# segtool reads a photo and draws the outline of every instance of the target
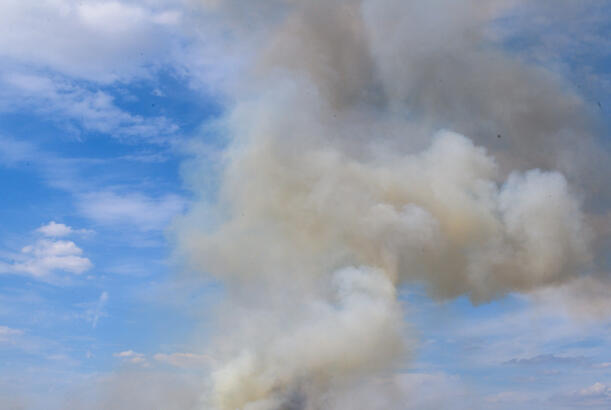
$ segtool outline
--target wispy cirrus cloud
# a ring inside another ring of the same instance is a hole
[[[145,117],[127,112],[116,105],[112,95],[99,89],[86,87],[66,78],[19,71],[0,72],[0,81],[3,91],[0,101],[0,110],[7,112],[24,109],[35,112],[51,120],[67,126],[72,130],[81,129],[85,132],[105,134],[129,142],[139,140],[150,143],[163,143],[174,137],[179,130],[177,125],[163,116]]]
[[[147,367],[149,364],[144,354],[136,352],[132,350],[126,350],[118,353],[114,353],[113,356],[121,359],[125,363],[140,365]]]
[[[543,354],[526,358],[515,358],[507,361],[503,364],[522,366],[537,366],[560,365],[583,365],[588,363],[588,359],[584,357],[560,356],[552,354]]]
[[[0,165],[8,167],[12,167],[17,165],[21,162],[33,157],[35,150],[31,143],[22,141],[0,134]]]
[[[185,199],[173,194],[167,194],[159,197],[155,197],[136,192],[120,193],[109,191],[98,191],[84,194],[80,196],[77,206],[82,214],[99,224],[106,225],[117,225],[130,226],[144,231],[159,230],[164,228],[171,220],[175,216],[181,213],[186,207]]]
[[[63,158],[41,150],[33,144],[0,135],[0,164],[9,167],[22,167],[26,164],[43,178],[47,185],[67,192],[73,196],[76,209],[81,215],[102,226],[128,228],[146,232],[164,229],[171,220],[186,209],[188,203],[187,199],[175,193],[164,193],[156,194],[148,192],[145,187],[122,184],[115,186],[106,186],[109,179],[121,182],[121,173],[113,176],[111,171],[105,172],[104,181],[85,180],[82,176],[83,170],[111,164],[112,160],[92,160],[85,158]],[[86,234],[93,232],[86,229],[75,230],[53,221],[39,228],[39,233],[56,235],[73,233]],[[138,160],[133,158],[118,158],[122,160]],[[98,189],[91,189],[92,185]]]
[[[23,330],[11,328],[6,326],[0,326],[0,343],[13,343],[17,337],[18,337],[24,334]]]
[[[120,108],[116,103],[112,92],[102,87],[119,84],[122,90],[129,80],[150,78],[156,70],[174,65],[172,55],[181,52],[184,40],[180,23],[183,11],[173,2],[137,3],[126,0],[115,0],[106,2],[67,0],[24,1],[8,0],[3,3],[0,21],[4,34],[0,40],[0,86],[3,91],[0,96],[0,111],[33,113],[63,126],[72,134],[96,133],[103,134],[129,142],[144,140],[149,143],[164,143],[176,136],[179,127],[164,116],[145,117]]]
[[[81,234],[90,234],[94,232],[87,229],[74,229],[71,227],[62,223],[58,223],[54,221],[48,223],[39,227],[36,231],[48,237],[64,237],[74,233]]]
[[[182,369],[197,368],[207,367],[213,364],[213,359],[208,355],[185,352],[175,352],[171,353],[157,353],[151,356],[154,362],[163,364]],[[118,352],[113,354],[114,357],[121,359],[123,363],[127,363],[131,364],[140,365],[147,367],[151,366],[151,363],[145,354],[130,350]]]
[[[208,366],[212,364],[213,360],[210,356],[201,354],[177,352],[168,354],[158,353],[153,356],[156,361],[176,367],[181,368],[200,368],[203,366]]]
[[[94,309],[90,310],[87,312],[92,324],[92,328],[96,329],[99,319],[103,316],[105,316],[104,308],[108,300],[109,296],[108,292],[103,291],[100,295]]]

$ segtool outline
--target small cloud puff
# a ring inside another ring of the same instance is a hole
[[[150,366],[144,354],[136,352],[132,350],[122,351],[123,352],[114,353],[113,356],[122,359],[123,362],[132,364],[141,365],[145,367]]]
[[[94,264],[86,257],[82,256],[83,250],[72,241],[57,238],[62,237],[74,232],[90,232],[86,230],[75,230],[69,226],[52,221],[48,224],[40,227],[35,231],[45,236],[22,248],[20,253],[12,255],[11,261],[0,261],[0,273],[19,274],[29,275],[41,279],[49,279],[55,272],[66,272],[78,275],[92,268]]]
[[[48,237],[61,237],[66,236],[72,233],[72,228],[64,224],[60,223],[56,223],[55,221],[52,221],[45,225],[44,225],[37,229],[37,231]]]
[[[75,229],[62,223],[58,223],[54,221],[49,222],[49,223],[38,228],[36,231],[42,234],[47,237],[64,237],[74,233],[83,234],[89,234],[93,232],[92,230],[84,229],[75,230]]]
[[[12,266],[14,272],[27,274],[37,277],[45,277],[56,271],[62,271],[76,274],[80,274],[92,268],[93,264],[88,258],[81,256],[82,250],[73,241],[40,239],[35,244],[24,247],[21,252],[23,261],[14,263]]]

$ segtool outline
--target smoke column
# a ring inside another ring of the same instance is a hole
[[[595,268],[593,245],[600,239],[587,214],[604,192],[606,154],[598,148],[587,106],[555,74],[511,56],[495,45],[492,23],[524,3],[516,1],[464,1],[336,0],[247,2],[227,0],[202,4],[208,29],[219,28],[216,39],[223,44],[220,54],[229,61],[240,61],[232,77],[219,83],[230,107],[218,126],[230,136],[217,203],[212,205],[205,200],[178,224],[178,248],[195,269],[212,275],[223,282],[226,294],[210,349],[216,361],[204,398],[206,409],[405,409],[400,389],[391,382],[393,373],[404,364],[413,342],[396,292],[401,284],[423,284],[436,299],[467,295],[476,304],[513,292],[527,292],[546,286],[566,283]],[[212,214],[219,221],[213,228],[199,228]]]

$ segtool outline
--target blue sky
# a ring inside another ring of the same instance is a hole
[[[188,2],[156,0],[128,1],[0,0],[0,398],[0,408],[61,408],[66,396],[85,391],[115,374],[146,374],[172,378],[200,377],[209,365],[205,350],[215,303],[222,298],[222,286],[207,278],[195,280],[174,253],[173,221],[203,195],[208,203],[214,201],[226,137],[215,125],[229,104],[219,90],[233,59],[208,61],[220,52],[190,22],[196,13]],[[541,293],[538,299],[517,295],[475,306],[465,297],[441,303],[431,300],[422,288],[403,288],[401,296],[411,336],[419,341],[409,364],[405,365],[405,380],[431,408],[443,408],[446,399],[470,402],[477,408],[611,408],[611,321],[608,316],[583,319],[566,312],[554,293]],[[502,46],[521,57],[547,66],[569,80],[608,130],[611,125],[611,57],[609,50],[611,7],[600,1],[596,10],[584,10],[562,30],[539,16],[511,17],[497,23],[508,32],[519,33]]]

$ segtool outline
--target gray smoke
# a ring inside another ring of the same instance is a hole
[[[221,83],[230,107],[220,126],[232,137],[225,158],[218,203],[211,208],[205,200],[178,224],[178,247],[196,269],[213,275],[225,284],[226,301],[219,311],[219,328],[211,348],[218,363],[205,396],[207,409],[337,409],[404,408],[399,387],[386,381],[410,352],[411,341],[396,290],[403,283],[422,283],[439,299],[467,295],[477,303],[511,292],[526,292],[571,281],[593,268],[593,244],[601,240],[583,209],[592,209],[605,194],[606,169],[595,169],[608,158],[596,143],[596,130],[586,105],[555,74],[503,52],[495,37],[494,22],[525,4],[518,1],[464,1],[336,0],[247,2],[230,0],[205,3],[205,21],[223,30],[218,38],[229,61],[241,61],[233,76]],[[219,224],[212,229],[198,229],[210,214],[219,215]]]

